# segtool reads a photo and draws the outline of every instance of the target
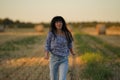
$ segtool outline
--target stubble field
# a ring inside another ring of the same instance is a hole
[[[77,55],[73,58],[71,54],[69,57],[69,68],[67,76],[67,80],[120,80],[120,73],[119,75],[120,69],[120,37],[119,32],[118,30],[118,34],[114,33],[112,35],[112,31],[111,34],[109,29],[108,33],[110,34],[104,35],[97,35],[95,31],[91,29],[79,30],[75,29],[72,33],[74,37],[74,50],[76,54]],[[49,60],[45,60],[44,57],[44,47],[46,36],[48,31],[47,29],[42,33],[38,33],[31,29],[15,30],[12,30],[12,29],[0,34],[0,80],[50,80],[49,77]]]

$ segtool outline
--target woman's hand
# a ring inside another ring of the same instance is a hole
[[[70,51],[73,56],[75,56],[75,54],[72,48],[71,47]]]
[[[70,53],[74,56],[75,56],[75,53]]]
[[[72,52],[73,53],[71,53],[74,57],[76,54]]]
[[[49,58],[49,52],[46,52],[45,55],[44,59],[48,60]]]
[[[45,56],[44,59],[48,60],[49,58],[49,56]]]

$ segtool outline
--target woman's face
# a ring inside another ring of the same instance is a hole
[[[60,28],[61,30],[63,25],[62,21],[56,21],[55,24],[56,29],[60,30]]]

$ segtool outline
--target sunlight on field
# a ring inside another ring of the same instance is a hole
[[[40,64],[40,66],[43,66],[48,65],[49,61],[50,60],[46,60],[42,57],[34,57],[30,58],[22,58],[7,60],[0,63],[5,63],[1,66],[8,67],[18,67],[25,63],[27,67],[28,66],[32,66]],[[69,65],[72,66],[74,65],[72,64],[81,65],[82,63],[81,59],[80,61],[80,56],[78,57],[74,57],[76,58],[70,57],[69,58]]]
[[[0,34],[1,35],[16,35],[14,36],[19,35],[24,35],[22,36],[27,35],[29,36],[34,35],[42,35],[46,33],[46,29],[44,32],[37,32],[32,28],[28,29],[24,28],[26,29],[6,29],[6,31],[1,33]]]
[[[117,28],[113,27],[112,28],[108,28],[106,31],[106,35],[120,35],[120,27]],[[88,34],[93,35],[98,35],[97,31],[95,27],[92,28],[88,27],[89,28],[84,28],[79,30],[81,31]]]
[[[31,66],[39,64],[42,66],[49,64],[48,63],[48,61],[44,60],[43,57],[39,58],[33,57],[31,58],[25,58],[13,59],[5,61],[6,65],[5,63],[4,66],[8,66],[12,67],[19,66],[24,63],[28,64],[25,66]],[[41,62],[42,62],[42,63],[41,64]],[[43,64],[43,62],[44,62],[44,63]]]

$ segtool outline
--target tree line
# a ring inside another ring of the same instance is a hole
[[[42,22],[38,23],[26,22],[22,22],[18,20],[14,21],[12,19],[6,18],[4,19],[0,19],[0,25],[3,25],[4,27],[15,28],[33,28],[35,25],[40,24],[41,24],[45,27],[49,27],[50,25],[50,23]],[[93,21],[91,22],[70,22],[66,23],[69,24],[75,27],[81,27],[79,26],[86,27],[94,27],[98,24],[104,24],[107,26],[105,27],[117,26],[118,27],[119,26],[120,28],[120,22],[101,22]]]

